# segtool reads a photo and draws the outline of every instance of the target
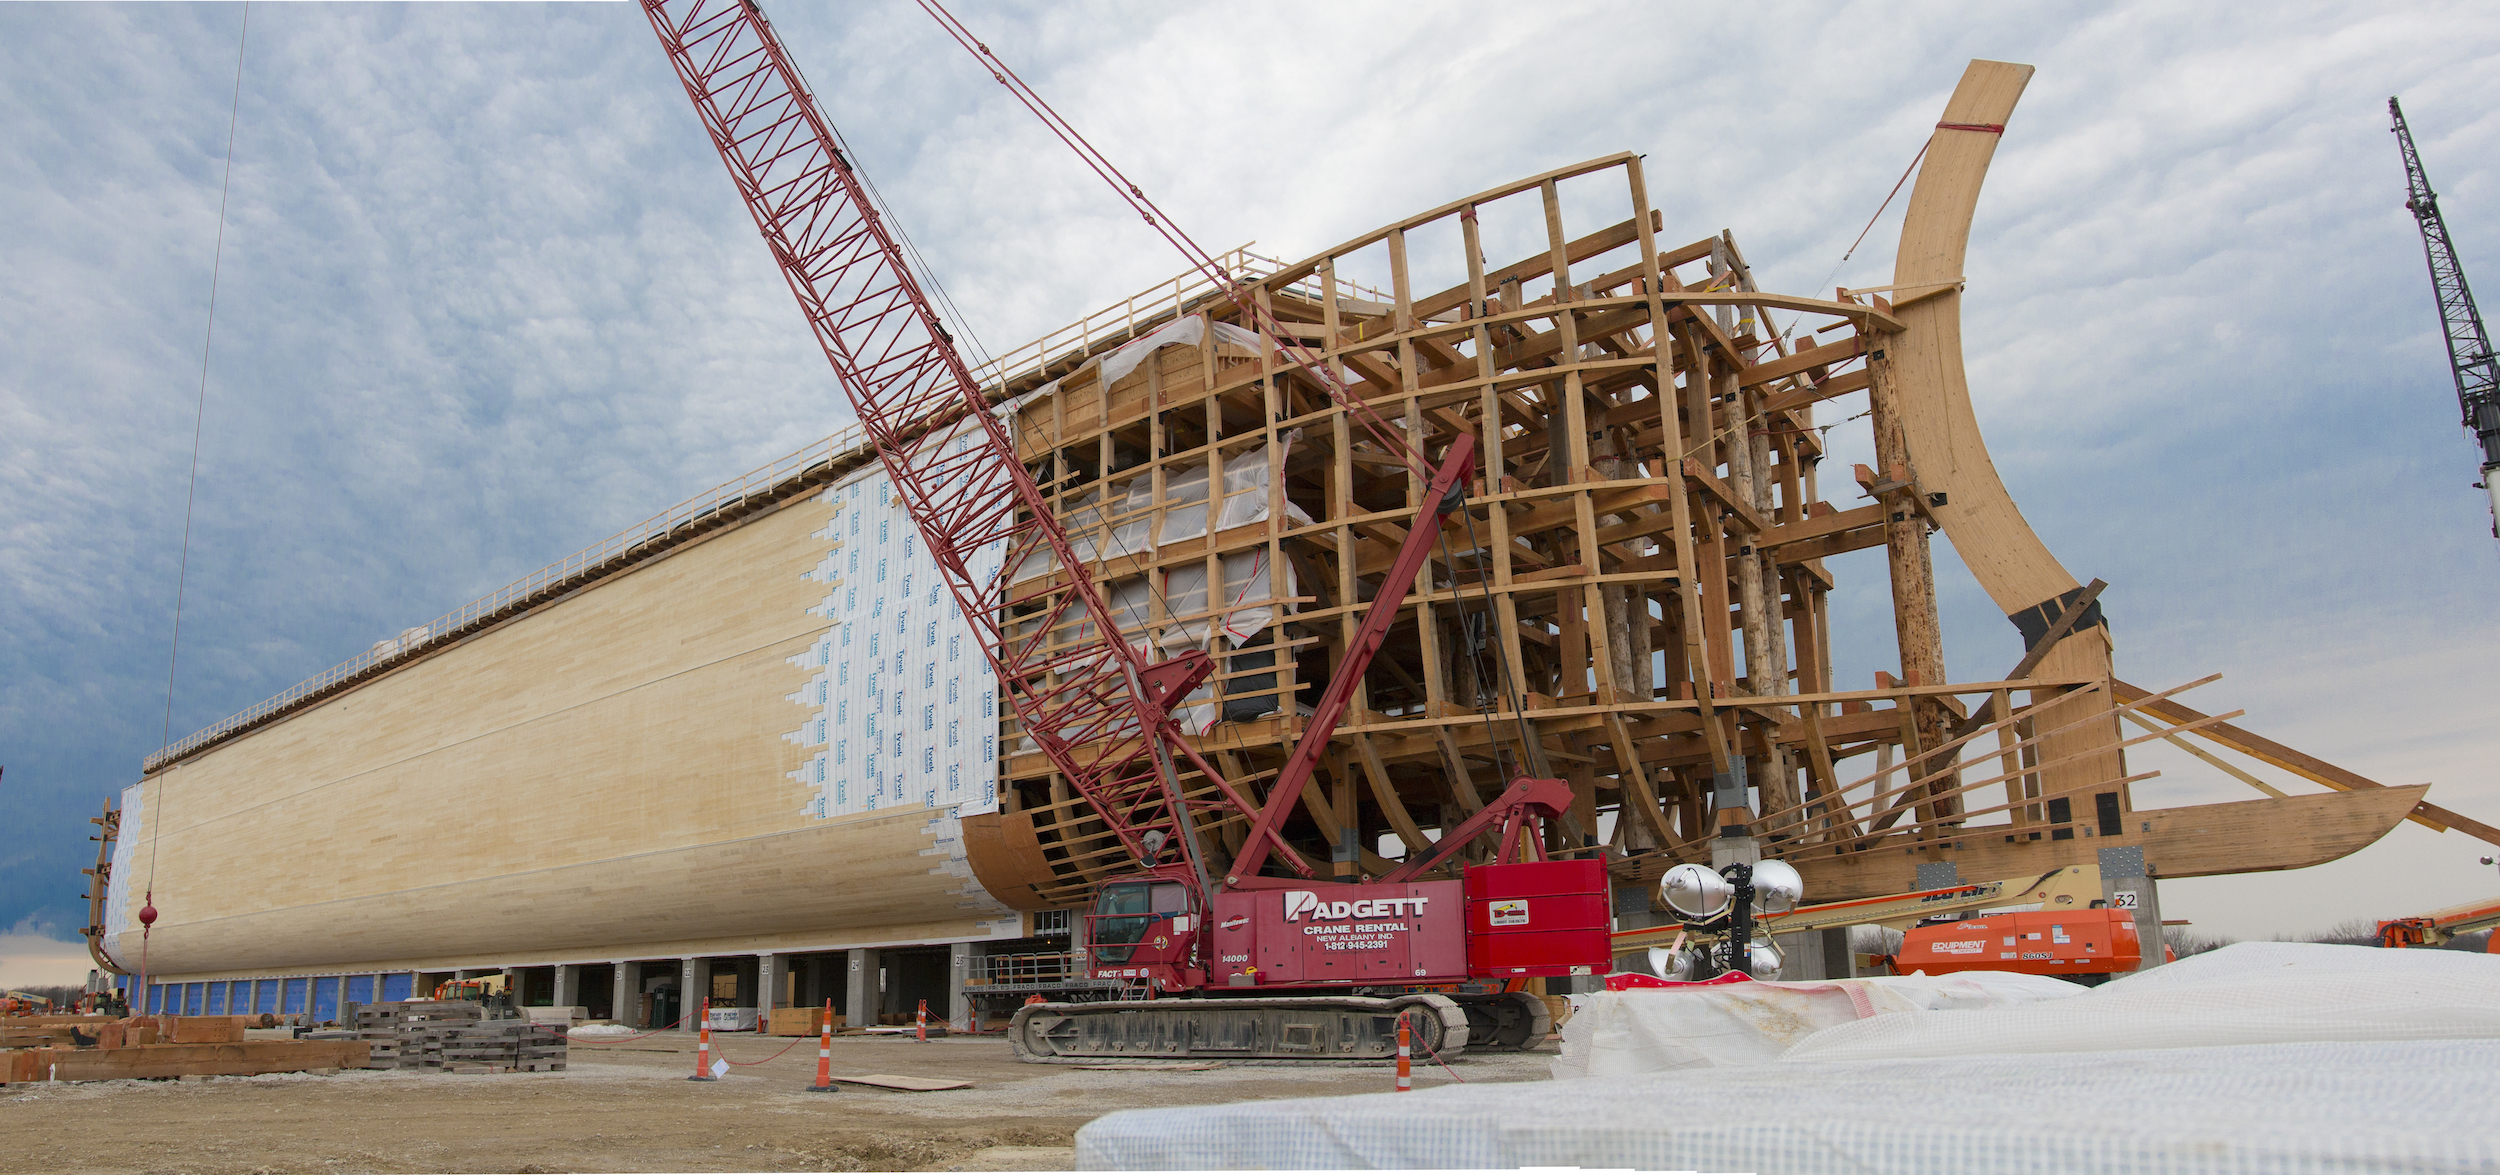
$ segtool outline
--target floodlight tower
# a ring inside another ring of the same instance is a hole
[[[2421,232],[2466,429],[2471,430],[2482,450],[2482,480],[2477,484],[2492,497],[2495,537],[2500,539],[2500,482],[2494,482],[2494,470],[2500,470],[2500,363],[2496,363],[2493,349],[2396,97],[2387,102],[2407,173],[2409,194],[2405,206],[2414,214]]]

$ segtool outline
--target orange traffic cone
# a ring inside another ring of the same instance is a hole
[[[918,1001],[918,1008],[916,1016],[916,1039],[918,1043],[926,1043],[927,1039],[926,1029],[928,1012],[925,999]]]
[[[1398,1037],[1395,1091],[1408,1092],[1412,1091],[1411,1068],[1411,1032],[1408,1019],[1402,1013],[1398,1020]]]
[[[708,1082],[718,1080],[712,1073],[711,1044],[711,1033],[708,1014],[708,997],[701,1002],[701,1022],[695,1074],[688,1080]]]
[[[824,1093],[837,1092],[830,1078],[831,1003],[828,998],[825,1003],[821,1025],[820,1048],[816,1084],[809,1087],[810,1091]]]

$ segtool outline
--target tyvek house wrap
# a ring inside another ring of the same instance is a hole
[[[874,465],[826,490],[818,499],[836,505],[833,521],[815,536],[829,541],[826,556],[805,574],[827,585],[827,594],[813,610],[830,622],[823,635],[791,662],[813,673],[806,685],[788,699],[812,711],[807,721],[782,737],[813,751],[791,776],[815,790],[802,811],[824,819],[917,802],[970,815],[998,810],[996,763],[999,700],[995,675],[883,467]],[[996,583],[1007,545],[1001,539],[978,549],[967,562],[977,581]],[[974,442],[968,434],[940,442],[958,449]]]

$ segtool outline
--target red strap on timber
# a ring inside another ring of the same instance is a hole
[[[1938,130],[1960,130],[2002,134],[2005,128],[2003,124],[1973,124],[1940,122],[1936,125]]]

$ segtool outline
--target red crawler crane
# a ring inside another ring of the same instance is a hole
[[[1610,960],[1607,880],[1601,860],[1535,861],[1538,823],[1567,809],[1571,791],[1562,781],[1524,778],[1427,852],[1376,883],[1319,885],[1279,831],[1448,514],[1460,508],[1474,465],[1474,438],[1461,437],[1430,475],[1431,521],[1418,519],[1267,804],[1253,803],[1196,753],[1170,711],[1215,669],[1202,649],[1154,662],[1128,642],[940,320],[769,22],[750,0],[643,0],[643,8],[900,497],[991,664],[1021,727],[1138,863],[1135,874],[1104,883],[1088,923],[1091,974],[1121,980],[1145,1000],[1025,1006],[1010,1037],[1026,1059],[1078,1061],[1109,1056],[1388,1057],[1403,1018],[1444,1058],[1474,1040],[1524,1048],[1545,1038],[1543,1003],[1497,981],[1602,970]],[[1180,776],[1198,774],[1252,831],[1217,885]],[[1004,541],[1008,567],[1046,554],[1057,571],[1018,595],[971,571],[972,554]],[[1464,880],[1411,881],[1494,828],[1503,834],[1496,864],[1467,868]],[[1420,468],[1420,460],[1318,364],[1307,367],[1392,454]],[[1093,638],[1053,649],[1046,637],[1083,621]],[[1272,858],[1297,877],[1261,875]],[[1156,1000],[1176,993],[1223,1000]]]

